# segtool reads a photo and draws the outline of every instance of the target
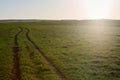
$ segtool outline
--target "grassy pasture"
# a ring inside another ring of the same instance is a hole
[[[19,30],[20,26],[23,30],[18,37],[19,49],[20,66],[21,76],[21,80],[59,80],[63,79],[59,77],[56,73],[54,69],[52,69],[50,65],[46,63],[46,61],[44,57],[39,54],[39,52],[34,46],[26,37],[26,32],[27,32],[26,28],[30,30],[29,36],[35,43],[44,53],[53,65],[65,76],[67,80],[119,80],[120,78],[120,26],[119,21],[33,21],[29,22],[24,21],[26,22],[8,22],[0,23],[0,80],[11,80],[12,73],[11,72],[13,65],[13,54],[12,49],[14,41],[14,36]]]

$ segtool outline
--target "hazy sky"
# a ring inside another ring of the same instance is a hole
[[[112,19],[120,19],[120,0],[0,0],[0,19],[33,19],[99,19],[103,18]]]

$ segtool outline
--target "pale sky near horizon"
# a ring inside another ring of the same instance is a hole
[[[1,0],[0,3],[0,19],[120,19],[120,0]]]

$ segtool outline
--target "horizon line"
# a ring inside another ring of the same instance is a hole
[[[74,20],[72,21],[76,20],[74,21],[85,20],[120,20],[120,19],[103,19],[105,18],[101,19],[39,19],[29,18],[31,19],[27,18],[20,18],[16,19],[0,19],[0,21],[3,21],[14,20],[12,21],[17,20],[52,20],[50,21],[55,20],[67,20],[65,21],[69,20],[71,21]]]

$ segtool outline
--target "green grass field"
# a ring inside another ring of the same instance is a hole
[[[64,21],[5,21],[1,21],[0,24],[0,80],[120,80],[120,21],[66,21],[62,20]]]

